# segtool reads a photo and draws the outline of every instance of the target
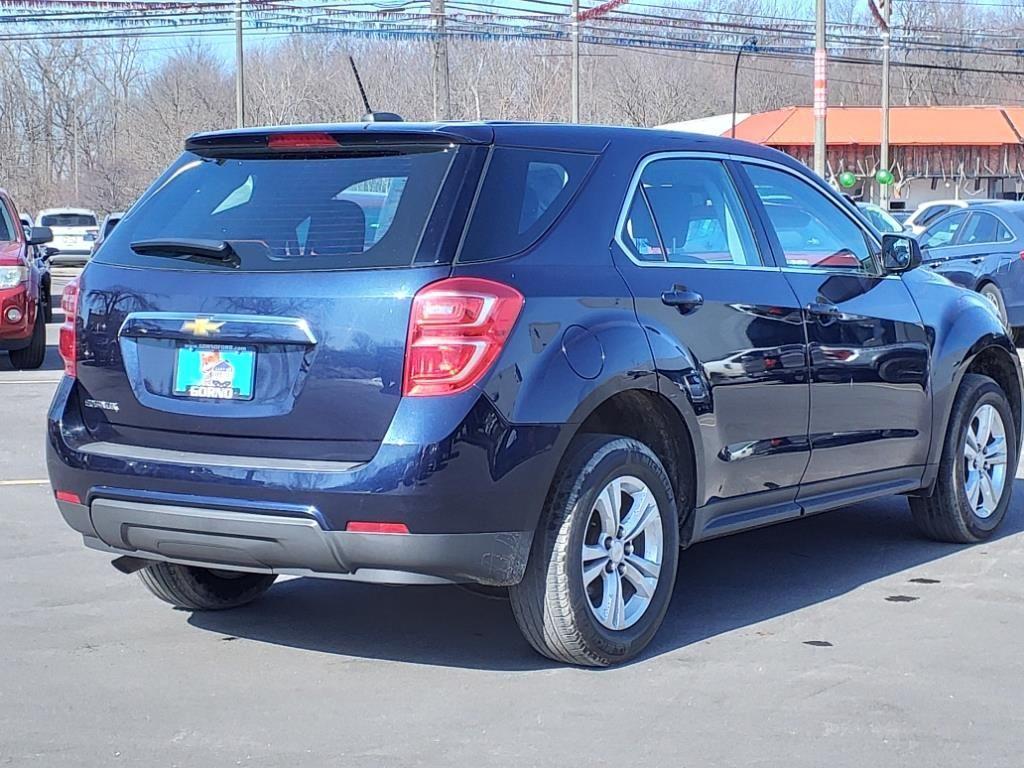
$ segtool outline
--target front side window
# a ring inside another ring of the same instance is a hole
[[[667,158],[649,163],[643,171],[620,235],[623,242],[638,260],[679,264],[708,265],[761,265],[762,261],[737,192],[724,165],[718,161],[687,158]]]
[[[921,245],[925,248],[938,248],[950,245],[954,240],[958,231],[964,224],[968,216],[967,211],[961,211],[938,221],[924,233],[921,239]]]
[[[854,270],[869,272],[875,272],[874,261],[863,231],[854,221],[823,193],[789,173],[759,165],[747,164],[746,170],[764,207],[788,267]]]
[[[15,228],[13,222],[13,218],[2,200],[0,200],[0,242],[9,242],[15,240]]]

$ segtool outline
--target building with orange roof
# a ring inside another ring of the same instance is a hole
[[[991,106],[915,106],[890,108],[890,171],[894,174],[893,207],[913,207],[928,200],[946,198],[1004,197],[1019,198],[1024,194],[1024,108]],[[827,121],[827,173],[831,181],[844,171],[852,171],[860,181],[849,191],[855,196],[877,200],[878,188],[872,177],[879,168],[881,118],[880,107],[829,107]],[[813,162],[814,117],[810,106],[796,106],[737,117],[736,138],[778,148],[810,166]],[[684,131],[697,121],[665,126]]]

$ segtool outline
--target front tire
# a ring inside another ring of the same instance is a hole
[[[137,572],[142,582],[156,597],[176,607],[194,611],[230,609],[245,605],[263,594],[275,581],[277,575],[256,573],[223,571],[163,562],[156,562]]]
[[[573,441],[551,489],[535,536],[531,556],[522,582],[508,590],[514,615],[525,637],[538,652],[558,662],[588,666],[606,666],[632,659],[648,645],[664,619],[674,586],[679,549],[679,518],[672,487],[662,463],[646,445],[630,438],[586,434]]]
[[[939,541],[955,543],[975,543],[988,539],[1006,516],[1018,459],[1016,427],[1006,394],[990,377],[974,374],[966,374],[954,402],[935,489],[929,498],[910,498],[911,511],[917,526],[928,537]]]
[[[31,340],[27,347],[9,352],[10,361],[13,367],[19,370],[34,370],[40,368],[45,360],[46,348],[46,325],[43,307],[38,305]]]

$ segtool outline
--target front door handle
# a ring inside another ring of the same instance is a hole
[[[689,290],[685,286],[676,284],[672,290],[663,292],[661,298],[663,303],[668,306],[676,307],[680,313],[685,315],[694,312],[702,306],[704,302],[703,296],[697,292]]]
[[[983,262],[984,261],[984,257],[975,257],[970,259],[970,263],[975,264],[979,264]]]
[[[808,314],[819,317],[836,318],[840,317],[842,313],[838,306],[830,303],[818,302],[813,302],[806,305],[805,310]]]

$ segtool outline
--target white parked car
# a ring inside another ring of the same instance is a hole
[[[36,225],[49,227],[53,233],[52,247],[58,251],[51,258],[52,265],[66,265],[85,264],[89,257],[93,243],[98,237],[98,222],[96,213],[87,209],[67,208],[41,210],[36,219]]]
[[[995,202],[990,199],[950,200],[929,201],[921,204],[903,224],[904,229],[913,234],[918,235],[925,231],[929,225],[945,214],[957,208],[966,208],[972,205]]]

